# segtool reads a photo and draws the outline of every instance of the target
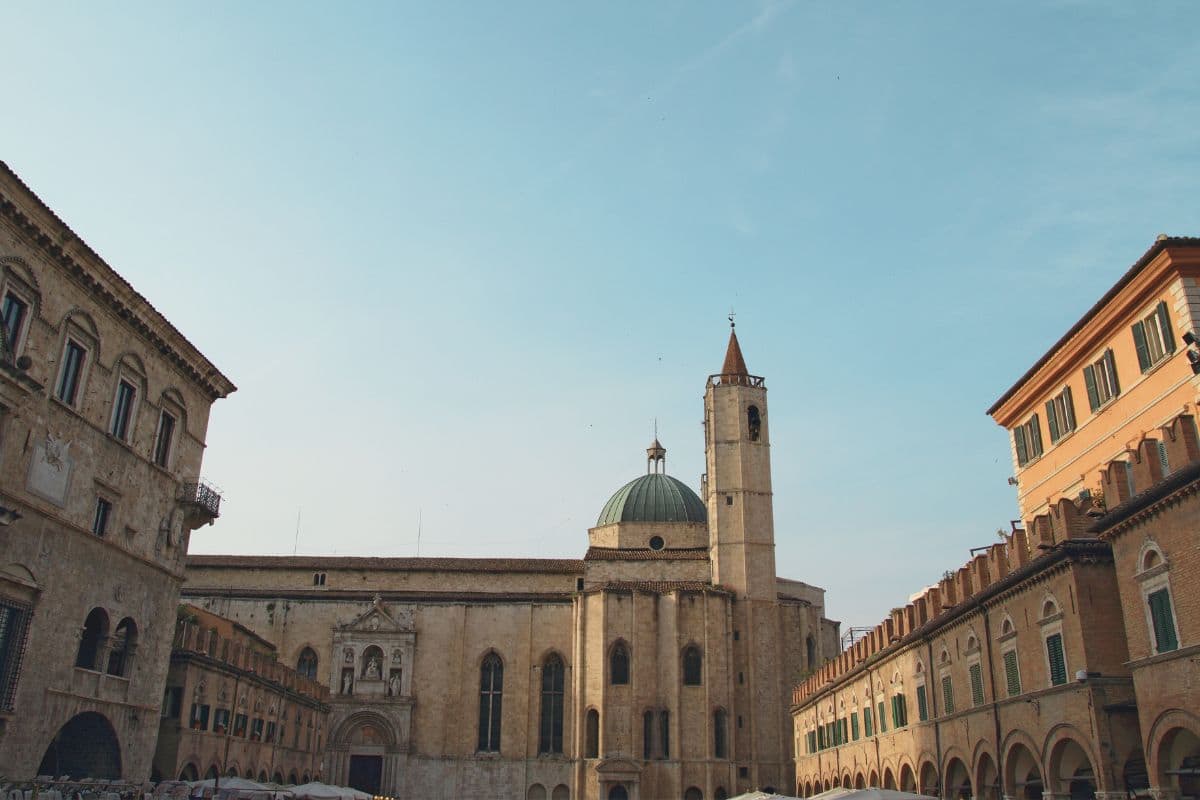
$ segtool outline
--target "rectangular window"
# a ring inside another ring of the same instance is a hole
[[[163,468],[167,467],[171,451],[172,441],[176,421],[174,416],[165,410],[161,412],[153,456],[154,463]]]
[[[239,713],[235,717],[233,736],[245,737],[247,732],[247,715]]]
[[[254,741],[261,741],[263,736],[264,724],[264,720],[260,718],[256,718],[251,721],[250,732],[250,739]]]
[[[191,708],[190,721],[190,728],[194,730],[207,731],[208,727],[210,711],[210,705],[194,703]]]
[[[230,713],[229,709],[218,708],[215,712],[213,726],[214,731],[218,733],[225,733],[229,725]]]
[[[107,532],[112,511],[112,503],[108,500],[102,497],[98,497],[96,502],[92,532],[96,535],[101,537],[105,536]]]
[[[972,699],[973,706],[977,707],[983,705],[984,701],[984,690],[983,686],[981,665],[976,663],[969,666],[969,671]]]
[[[819,750],[824,749],[826,745],[825,726],[824,725],[817,727],[817,745]]]
[[[885,706],[882,701],[878,703],[877,725],[880,733],[886,732],[887,728],[885,710]]]
[[[27,304],[10,292],[5,294],[0,312],[0,318],[3,326],[4,340],[8,355],[15,356],[20,343],[20,337],[27,311]]]
[[[29,608],[12,602],[0,600],[0,710],[7,711],[12,709],[25,645],[29,615]]]
[[[1050,671],[1051,686],[1064,685],[1067,681],[1067,674],[1061,633],[1055,633],[1045,639]]]
[[[928,721],[928,702],[926,692],[926,688],[924,684],[917,685],[916,693],[919,719],[919,721]]]
[[[866,737],[870,737],[874,735],[873,717],[871,708],[869,706],[863,709],[863,720],[864,734]]]
[[[1072,395],[1069,387],[1064,387],[1062,391],[1046,403],[1047,422],[1052,443],[1056,443],[1068,434],[1074,431],[1076,426]]]
[[[902,694],[893,695],[892,701],[893,709],[893,727],[898,729],[908,725],[907,714],[907,704],[906,697]]]
[[[68,339],[64,354],[57,392],[58,399],[70,406],[75,406],[86,354],[86,350],[79,344],[73,340]]]
[[[1168,589],[1163,588],[1148,595],[1147,599],[1149,604],[1155,637],[1157,652],[1162,653],[1177,650],[1178,646]]]
[[[266,723],[265,741],[270,742],[274,742],[276,737],[276,723],[272,721]]]
[[[954,703],[952,679],[950,675],[942,676],[943,703],[945,715],[954,713]]]
[[[1008,697],[1014,697],[1021,693],[1017,654],[1015,650],[1009,650],[1004,653],[1003,657]]]
[[[1017,453],[1018,465],[1023,466],[1043,455],[1043,448],[1038,415],[1034,414],[1027,422],[1014,428],[1013,433],[1014,443]]]
[[[127,381],[119,380],[114,406],[114,409],[110,432],[115,437],[123,441],[127,441],[136,393],[135,387]]]
[[[1153,312],[1131,326],[1140,369],[1144,374],[1174,351],[1175,345],[1166,303],[1160,301]]]
[[[1090,409],[1094,412],[1121,393],[1112,350],[1108,349],[1099,359],[1084,368],[1084,377],[1089,399]]]
[[[857,741],[860,737],[859,718],[857,712],[853,712],[850,718],[851,735],[853,741]]]

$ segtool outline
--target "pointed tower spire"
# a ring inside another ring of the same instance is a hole
[[[721,371],[721,379],[723,383],[744,383],[744,378],[748,377],[748,372],[735,331],[735,324],[732,311],[730,317],[731,332],[723,365]]]

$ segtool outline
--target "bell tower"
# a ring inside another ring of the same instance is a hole
[[[731,332],[721,372],[709,376],[705,391],[705,444],[707,472],[704,497],[708,512],[712,582],[734,592],[730,649],[736,676],[733,684],[736,709],[731,731],[735,743],[734,754],[739,767],[749,767],[746,778],[739,778],[739,791],[767,787],[788,791],[792,781],[791,735],[788,714],[790,687],[784,685],[783,652],[775,562],[769,428],[765,380],[749,374],[731,318]]]

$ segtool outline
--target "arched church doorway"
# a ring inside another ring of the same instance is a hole
[[[104,716],[95,712],[85,712],[74,717],[61,728],[50,743],[38,768],[38,774],[58,776],[68,775],[72,778],[93,778],[116,779],[121,777],[121,753],[115,730]]]
[[[611,787],[607,796],[607,800],[629,800],[628,790],[622,785],[618,784]]]
[[[389,720],[382,715],[370,712],[360,712],[347,719],[339,728],[334,738],[337,749],[344,751],[347,755],[345,762],[345,785],[376,796],[385,794],[383,780],[387,755],[395,749],[397,740]]]

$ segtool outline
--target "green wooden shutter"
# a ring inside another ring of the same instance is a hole
[[[1073,407],[1073,399],[1070,386],[1064,388],[1062,395],[1066,428],[1066,433],[1075,430],[1076,424],[1075,415]]]
[[[1120,394],[1120,386],[1113,351],[1109,348],[1105,353],[1104,357],[1107,362],[1112,383],[1112,394],[1114,397]]]
[[[1144,328],[1144,322],[1138,321],[1132,327],[1132,332],[1136,351],[1140,369],[1144,373],[1148,371],[1152,365]]]
[[[1161,589],[1148,596],[1158,653],[1170,652],[1178,648],[1168,590]]]
[[[1045,407],[1047,415],[1047,419],[1051,441],[1054,442],[1058,440],[1060,433],[1057,422],[1054,407],[1054,400],[1046,401]]]
[[[874,733],[872,711],[869,706],[863,709],[864,736],[871,737]]]
[[[1064,685],[1067,681],[1065,659],[1061,634],[1054,634],[1046,639],[1046,644],[1050,669],[1051,685]]]
[[[850,741],[849,736],[847,718],[842,718],[840,722],[842,730],[842,741],[845,743]]]
[[[969,669],[973,706],[981,706],[984,702],[984,693],[982,679],[982,672],[980,664],[972,664]]]
[[[885,706],[883,702],[878,703],[878,728],[881,733],[887,731],[887,727],[885,711]]]
[[[1164,348],[1167,353],[1173,353],[1175,349],[1175,342],[1166,302],[1161,300],[1156,309],[1157,314],[1161,330]]]
[[[951,676],[945,675],[942,679],[944,713],[949,714],[954,713],[953,689]]]
[[[1034,414],[1031,418],[1029,423],[1030,437],[1030,457],[1035,458],[1041,456],[1043,452],[1043,447],[1040,432],[1040,425],[1038,415]]]
[[[917,687],[916,692],[919,721],[925,721],[928,719],[928,703],[926,693],[926,686],[923,684]]]
[[[1013,436],[1017,454],[1018,466],[1024,466],[1029,460],[1027,444],[1026,445],[1024,426],[1019,426],[1013,429]]]
[[[850,720],[852,740],[857,741],[860,737],[859,719],[857,711],[851,714]]]
[[[1094,412],[1098,409],[1100,404],[1094,369],[1093,365],[1089,365],[1084,368],[1083,373],[1089,401],[1090,410]]]
[[[902,693],[897,696],[897,703],[899,711],[899,721],[898,726],[905,726],[908,724],[907,715],[907,703],[906,698]]]
[[[1003,656],[1007,687],[1008,696],[1012,697],[1020,694],[1020,683],[1017,656],[1015,649],[1005,652]]]

